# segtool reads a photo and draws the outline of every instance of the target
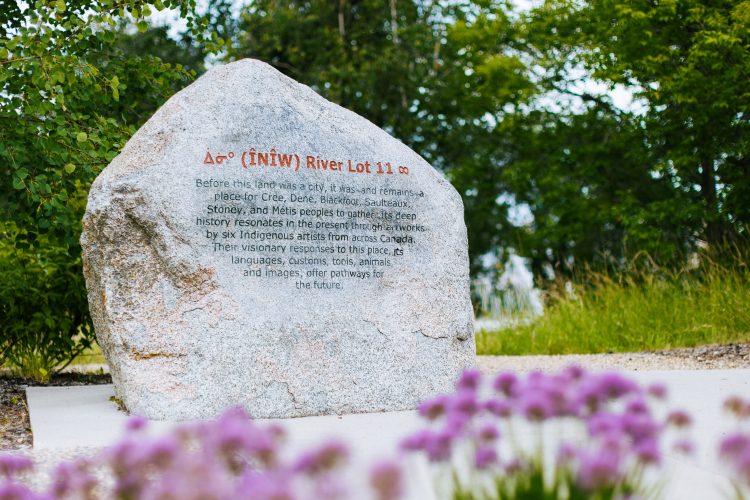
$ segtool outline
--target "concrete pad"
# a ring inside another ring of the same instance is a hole
[[[49,387],[28,387],[26,391],[32,430],[34,450],[51,450],[93,448],[103,448],[115,443],[122,435],[128,416],[117,407],[110,399],[114,394],[112,385]],[[350,449],[352,454],[349,471],[352,488],[357,484],[366,485],[367,475],[370,466],[377,461],[394,457],[400,439],[421,427],[422,423],[415,410],[372,414],[333,415],[286,419],[258,419],[259,423],[281,423],[288,434],[284,449],[291,457],[333,439],[344,441]],[[413,463],[407,463],[409,491],[429,491],[430,477],[426,468]],[[182,422],[149,421],[149,427],[155,436],[177,426]],[[420,495],[409,498],[429,500],[430,496]]]
[[[33,438],[33,449],[64,448],[103,448],[117,441],[122,434],[128,415],[118,409],[117,404],[109,399],[114,395],[112,385],[91,385],[85,386],[51,387],[27,387],[26,392]],[[155,430],[171,428],[176,424],[169,422],[153,422]]]
[[[682,408],[694,417],[692,435],[697,447],[697,453],[689,459],[679,455],[667,455],[664,471],[658,478],[667,481],[664,490],[668,499],[698,498],[702,499],[725,498],[729,488],[727,472],[717,460],[718,441],[735,429],[735,421],[722,411],[723,400],[734,394],[750,398],[750,369],[714,370],[630,372],[625,373],[643,384],[658,382],[665,383],[669,390],[669,408]],[[101,386],[54,387],[29,387],[27,393],[35,449],[90,447],[105,447],[117,441],[128,417],[109,400],[113,393],[111,385]],[[291,454],[332,438],[338,438],[348,443],[353,453],[353,477],[361,477],[373,460],[393,456],[401,438],[423,425],[414,411],[385,413],[311,417],[272,420],[283,425],[288,432],[288,446]],[[421,461],[410,461],[408,465],[409,498],[432,498],[429,486],[432,476]],[[154,432],[163,432],[177,424],[168,422],[152,422]],[[523,440],[531,437],[529,429],[519,429],[516,438]]]

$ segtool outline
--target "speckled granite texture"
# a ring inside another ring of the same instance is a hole
[[[90,307],[100,345],[110,365],[116,393],[130,411],[153,419],[179,420],[212,417],[228,406],[242,405],[258,418],[410,409],[428,395],[449,390],[460,371],[475,364],[466,231],[461,198],[450,184],[418,155],[367,120],[328,101],[262,62],[244,60],[213,69],[169,100],[129,141],[119,156],[98,176],[90,191],[81,240]]]

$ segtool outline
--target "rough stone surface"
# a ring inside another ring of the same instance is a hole
[[[245,60],[213,69],[169,100],[133,137],[95,181],[90,192],[81,241],[90,306],[100,345],[109,363],[116,393],[130,411],[153,419],[177,420],[212,417],[228,406],[242,405],[258,418],[408,409],[430,394],[449,390],[460,371],[476,362],[469,288],[467,239],[461,199],[449,183],[417,154],[365,119],[330,102],[260,61]]]

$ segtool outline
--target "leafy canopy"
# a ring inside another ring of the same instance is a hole
[[[173,66],[153,56],[123,51],[121,43],[123,35],[117,31],[125,20],[132,20],[142,32],[149,28],[143,19],[151,13],[148,3],[140,1],[86,0],[37,1],[24,9],[18,5],[2,12],[0,20],[0,124],[0,312],[0,362],[7,361],[34,376],[43,377],[90,345],[93,335],[81,269],[80,225],[88,189],[95,176],[111,161],[135,130],[179,86],[194,75],[179,65]],[[191,2],[168,0],[155,3],[157,8],[178,7],[190,23],[196,23]]]

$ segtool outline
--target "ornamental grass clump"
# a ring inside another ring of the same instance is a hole
[[[610,373],[588,373],[576,366],[557,374],[532,373],[523,378],[511,373],[501,373],[488,388],[477,371],[467,370],[458,382],[456,392],[423,402],[419,408],[420,415],[430,422],[429,426],[407,437],[400,446],[407,452],[424,454],[432,465],[440,498],[471,499],[534,499],[642,498],[657,495],[658,489],[644,481],[644,474],[660,465],[667,429],[674,429],[674,450],[689,452],[692,446],[684,437],[691,418],[679,410],[659,417],[651,405],[665,398],[666,388],[656,385],[646,389],[621,375]],[[554,440],[552,449],[543,445],[551,436]],[[526,444],[518,436],[531,437]]]
[[[126,437],[114,446],[94,456],[61,463],[53,472],[49,490],[36,492],[22,484],[23,475],[31,469],[32,464],[27,458],[12,455],[0,456],[0,500],[94,499],[107,498],[123,500],[192,500],[288,500],[317,498],[334,499],[351,498],[351,492],[343,476],[350,453],[344,443],[328,442],[299,455],[288,457],[283,448],[284,430],[274,425],[262,426],[252,421],[242,409],[232,409],[213,421],[185,425],[161,437],[153,438],[146,435],[146,420],[136,417],[129,420]],[[402,489],[401,469],[395,464],[385,461],[372,469],[370,480],[372,496],[378,500],[392,500],[400,496]]]
[[[719,455],[722,460],[729,468],[733,477],[734,497],[741,500],[750,498],[750,429],[748,425],[750,421],[750,400],[735,396],[725,400],[724,409],[736,418],[738,425],[738,430],[730,434],[721,440],[719,446]]]

